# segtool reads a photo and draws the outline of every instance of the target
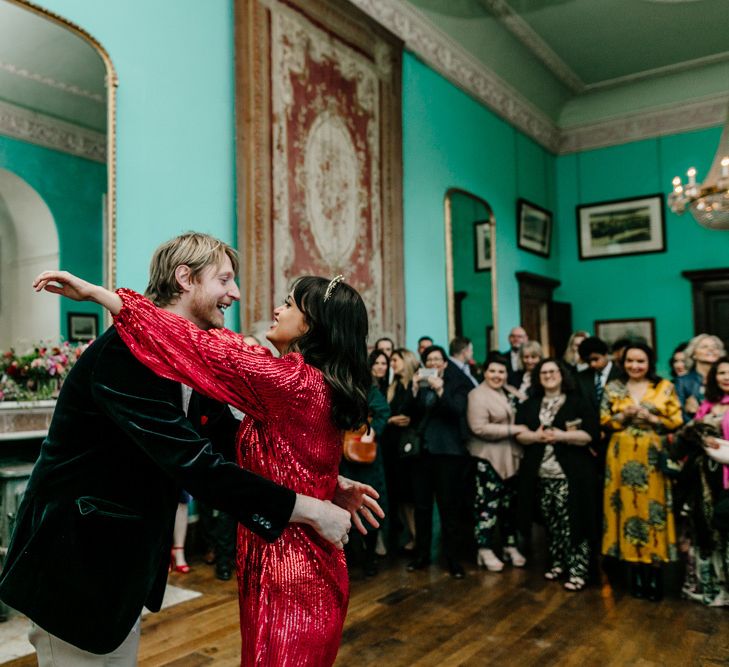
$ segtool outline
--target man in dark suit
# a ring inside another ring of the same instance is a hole
[[[237,522],[235,517],[225,512],[216,509],[198,499],[197,506],[201,530],[208,549],[205,559],[206,564],[215,564],[215,576],[222,581],[230,580],[234,571],[236,551]],[[236,462],[234,445],[240,424],[241,414],[237,411],[237,417],[229,406],[194,392],[193,396],[200,400],[200,434],[210,440],[213,451],[221,454],[225,460]]]
[[[338,547],[347,541],[351,513],[368,501],[361,487],[342,480],[335,499],[347,509],[294,493],[238,467],[212,451],[209,441],[200,435],[188,416],[195,420],[196,402],[180,384],[159,377],[136,360],[112,326],[85,351],[65,381],[50,426],[18,512],[15,529],[0,579],[0,599],[32,619],[30,639],[35,645],[40,666],[136,665],[141,608],[159,611],[167,579],[174,520],[180,488],[222,510],[267,541],[274,541],[289,522],[306,522]],[[223,327],[223,310],[240,298],[235,280],[238,262],[234,249],[207,235],[190,233],[162,245],[153,257],[147,294],[156,304],[182,315],[202,328]]]
[[[600,405],[606,384],[620,376],[620,368],[610,358],[607,344],[598,337],[588,337],[581,342],[578,349],[580,357],[588,364],[588,368],[578,373],[577,378],[579,389],[595,412],[599,415]]]
[[[581,342],[578,348],[578,352],[581,359],[588,363],[588,368],[577,374],[577,381],[578,389],[586,400],[583,404],[591,411],[590,420],[599,424],[599,415],[602,398],[607,383],[619,377],[622,372],[617,364],[611,360],[607,344],[601,339],[597,337],[588,337]],[[597,482],[595,492],[596,525],[601,527],[603,519],[603,495],[605,468],[605,457],[610,437],[610,433],[601,429],[599,433],[599,438],[590,444],[590,450],[595,458],[597,474]],[[591,559],[590,570],[592,578],[596,578],[598,574],[598,555],[600,551],[600,540],[598,536],[595,542],[591,547]]]
[[[528,339],[526,331],[522,326],[518,326],[511,329],[508,337],[510,345],[510,350],[500,353],[507,359],[507,383],[512,386],[518,387],[520,383],[520,372],[523,368],[520,356],[521,348]]]
[[[468,458],[465,443],[468,432],[466,421],[467,395],[474,387],[469,378],[454,365],[449,363],[445,350],[439,346],[433,345],[422,352],[421,358],[426,370],[437,371],[436,376],[422,377],[418,373],[414,379],[417,393],[412,414],[422,431],[421,454],[413,459],[411,466],[415,511],[416,539],[416,558],[406,567],[410,571],[421,569],[429,565],[432,534],[433,497],[437,502],[440,516],[443,550],[451,577],[461,579],[465,573],[457,558],[458,527],[464,492]]]

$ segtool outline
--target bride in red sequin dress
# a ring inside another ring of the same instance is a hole
[[[336,491],[341,450],[341,431],[366,417],[366,393],[371,381],[366,361],[367,312],[359,294],[347,284],[314,277],[299,278],[284,304],[274,310],[274,322],[266,336],[283,355],[275,358],[266,348],[246,345],[241,336],[225,329],[200,330],[186,319],[160,309],[139,294],[122,288],[116,295],[67,274],[49,273],[40,275],[42,289],[50,280],[75,287],[86,285],[92,292],[81,297],[98,302],[113,311],[116,329],[138,359],[161,376],[185,384],[206,395],[234,406],[246,414],[238,434],[238,464],[299,493],[330,501]],[[241,526],[238,535],[238,567],[242,644],[241,665],[332,665],[338,650],[348,602],[348,580],[344,552],[319,536],[311,527],[301,524],[289,524],[279,539],[270,544]],[[50,290],[77,298],[56,286]]]

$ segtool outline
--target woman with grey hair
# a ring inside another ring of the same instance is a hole
[[[690,340],[685,350],[685,363],[688,371],[686,375],[677,378],[675,386],[682,408],[683,418],[685,423],[691,420],[696,413],[704,397],[706,378],[711,367],[718,359],[726,354],[724,345],[720,338],[714,335],[703,333],[696,336]]]

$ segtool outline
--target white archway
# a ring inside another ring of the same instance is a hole
[[[57,342],[60,338],[60,300],[56,296],[48,294],[36,295],[31,286],[33,278],[43,269],[56,269],[59,265],[59,242],[57,230],[51,211],[37,192],[25,181],[10,171],[0,168],[0,277],[0,351],[13,347],[19,352],[24,352],[35,343],[42,341]]]

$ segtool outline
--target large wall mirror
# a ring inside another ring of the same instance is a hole
[[[459,336],[466,336],[473,341],[475,359],[480,362],[485,359],[488,351],[495,348],[498,341],[496,297],[496,263],[494,218],[491,208],[482,198],[458,189],[449,189],[445,198],[446,257],[449,339]]]
[[[12,348],[21,353],[37,344],[88,335],[95,320],[100,328],[104,319],[100,310],[92,304],[66,302],[49,294],[33,295],[31,280],[42,269],[60,267],[112,287],[114,282],[114,90],[117,80],[107,53],[86,32],[58,17],[22,0],[0,0],[0,351]]]

